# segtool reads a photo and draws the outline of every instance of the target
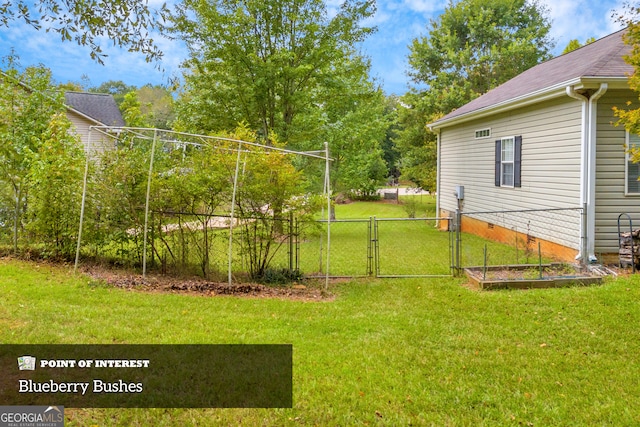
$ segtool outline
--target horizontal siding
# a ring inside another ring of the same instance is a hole
[[[465,185],[464,212],[485,211],[572,208],[579,207],[580,173],[581,103],[568,97],[564,97],[454,127],[441,129],[440,207],[451,212],[456,210],[455,185]],[[494,187],[494,167],[495,139],[522,134],[522,188]],[[545,235],[545,226],[539,227],[536,237],[555,242],[574,248],[579,247],[580,225],[571,217],[562,227],[562,231]],[[556,223],[564,221],[557,212],[550,220],[539,216],[529,219],[514,219],[518,224],[510,226],[522,229],[531,226],[531,221]],[[491,127],[491,138],[475,139],[475,130]]]
[[[90,142],[89,139],[90,126],[94,126],[97,124],[92,122],[72,111],[67,110],[67,117],[71,122],[75,129],[75,134],[79,136],[86,153],[99,153],[114,147],[114,141],[98,132],[92,131]]]
[[[625,129],[621,126],[617,127],[612,124],[617,122],[612,110],[614,106],[625,108],[626,102],[638,98],[631,91],[609,90],[598,102],[598,116],[596,175],[596,253],[616,253],[618,249],[618,216],[622,213],[629,213],[634,221],[634,228],[640,228],[640,196],[628,196],[624,195],[625,181]],[[623,229],[628,229],[628,222],[622,221]]]

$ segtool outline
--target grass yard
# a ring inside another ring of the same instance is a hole
[[[68,426],[349,425],[408,425],[465,426],[640,425],[640,365],[636,362],[640,349],[640,276],[619,278],[599,287],[490,292],[476,292],[461,286],[461,279],[419,279],[351,281],[331,286],[335,300],[319,302],[141,293],[112,288],[70,274],[71,269],[0,259],[0,343],[292,343],[294,350],[294,405],[293,409],[65,409]]]
[[[455,235],[437,229],[435,221],[435,198],[427,195],[401,196],[401,203],[361,202],[336,205],[336,222],[331,222],[331,243],[330,274],[334,276],[367,276],[368,256],[375,256],[369,245],[370,241],[377,240],[378,258],[377,273],[382,276],[415,275],[450,275],[453,251],[449,248]],[[488,241],[474,235],[461,233],[460,267],[481,266],[485,261],[485,244],[487,252],[486,259],[487,265],[538,263],[538,254],[534,253],[527,257],[524,249]],[[300,270],[305,274],[323,274],[326,270],[326,224],[300,245]],[[431,218],[427,220],[409,220],[405,208],[409,203],[413,203],[418,218]],[[286,248],[281,248],[279,256],[274,259],[274,265],[286,266]],[[368,218],[376,217],[375,226]],[[376,226],[378,234],[376,240],[373,234]],[[542,257],[545,263],[553,260]]]

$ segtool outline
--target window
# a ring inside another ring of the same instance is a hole
[[[491,129],[489,128],[485,128],[487,129],[476,130],[475,133],[475,138],[477,139],[486,138],[491,136]]]
[[[627,150],[626,155],[626,171],[625,175],[626,179],[625,186],[625,194],[640,195],[640,181],[637,180],[640,178],[640,163],[633,163]],[[640,136],[627,132],[627,141],[626,145],[627,149],[634,148],[640,148]]]
[[[502,187],[521,187],[521,156],[522,136],[509,137],[496,140],[495,144],[495,185]]]
[[[507,138],[502,140],[501,149],[501,186],[507,186],[512,187],[514,182],[514,138]]]

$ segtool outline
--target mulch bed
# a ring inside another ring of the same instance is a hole
[[[208,281],[200,278],[182,278],[160,275],[149,275],[145,278],[140,275],[129,272],[100,268],[93,266],[83,270],[83,273],[98,282],[113,287],[135,291],[148,292],[175,293],[208,296],[231,296],[261,298],[275,298],[310,301],[326,301],[333,300],[334,296],[329,292],[324,291],[324,282],[310,280],[306,280],[302,283],[296,283],[289,285],[275,285],[271,286],[255,283],[244,283],[232,284]]]

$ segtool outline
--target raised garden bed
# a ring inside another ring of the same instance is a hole
[[[567,264],[554,263],[539,265],[515,265],[476,267],[465,268],[465,272],[474,287],[485,290],[502,289],[521,289],[562,287],[595,285],[602,283],[602,275],[592,273],[585,269]]]

